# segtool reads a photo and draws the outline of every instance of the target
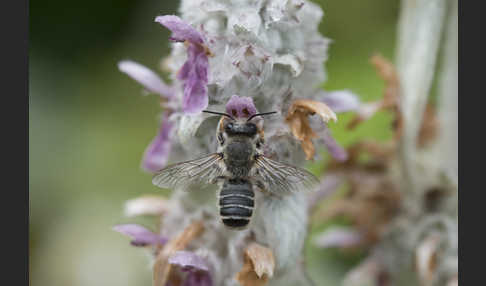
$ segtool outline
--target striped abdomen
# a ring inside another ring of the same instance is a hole
[[[254,194],[251,183],[248,181],[243,179],[233,178],[225,181],[219,195],[220,215],[224,224],[229,227],[234,228],[241,228],[247,226],[252,215],[254,204]]]

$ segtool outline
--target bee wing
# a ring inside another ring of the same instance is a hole
[[[225,167],[221,154],[215,153],[204,157],[184,162],[177,163],[166,167],[155,174],[152,180],[153,184],[161,188],[170,188],[168,189],[184,188],[192,184],[210,184],[213,179],[224,174]]]
[[[264,156],[258,156],[255,162],[255,170],[254,177],[262,183],[265,190],[275,194],[286,194],[302,190],[313,190],[318,185],[319,181],[312,173],[298,167],[275,161]]]

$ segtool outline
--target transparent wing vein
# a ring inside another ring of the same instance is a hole
[[[255,173],[256,178],[262,182],[266,189],[268,191],[272,193],[281,194],[305,190],[313,190],[318,185],[319,181],[312,173],[298,167],[275,161],[263,156],[259,156],[255,163],[257,167]]]
[[[177,163],[166,167],[155,174],[152,180],[153,184],[161,188],[167,188],[172,189],[181,188],[185,188],[192,184],[209,184],[216,177],[223,175],[224,171],[224,166],[222,158],[219,154],[215,153],[204,157],[189,161]]]

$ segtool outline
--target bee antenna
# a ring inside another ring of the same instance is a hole
[[[251,120],[252,119],[257,116],[261,116],[273,114],[278,113],[277,111],[271,111],[273,112],[260,113],[254,114],[247,119],[247,122]]]
[[[235,120],[232,116],[226,113],[216,112],[215,111],[203,110],[202,112],[213,114],[215,114],[225,116],[231,118],[233,120]]]

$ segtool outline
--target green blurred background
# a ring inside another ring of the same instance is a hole
[[[151,273],[146,253],[129,245],[128,239],[110,230],[113,224],[132,221],[123,217],[123,201],[145,194],[162,194],[151,182],[151,176],[140,169],[140,162],[144,149],[157,132],[158,100],[155,96],[142,97],[141,86],[117,70],[117,62],[123,59],[132,59],[159,71],[160,60],[169,52],[168,31],[153,21],[156,15],[177,13],[178,1],[130,0],[87,0],[79,2],[69,2],[58,0],[32,0],[30,4],[29,98],[30,212],[30,285],[117,285],[151,285]],[[349,89],[360,95],[362,100],[367,101],[382,96],[383,84],[369,63],[370,56],[377,51],[392,60],[395,40],[399,4],[398,0],[319,0],[325,14],[320,26],[321,32],[333,40],[327,64],[328,80],[322,86],[328,90]],[[336,285],[339,278],[358,261],[359,256],[332,250],[320,250],[308,245],[306,250],[310,275],[321,285]],[[331,126],[337,140],[345,146],[363,137],[385,140],[391,136],[388,114],[379,114],[352,132],[344,130],[349,114],[339,115],[339,123]],[[323,225],[313,225],[313,235],[327,226]],[[315,162],[312,167],[319,168],[323,162]]]

